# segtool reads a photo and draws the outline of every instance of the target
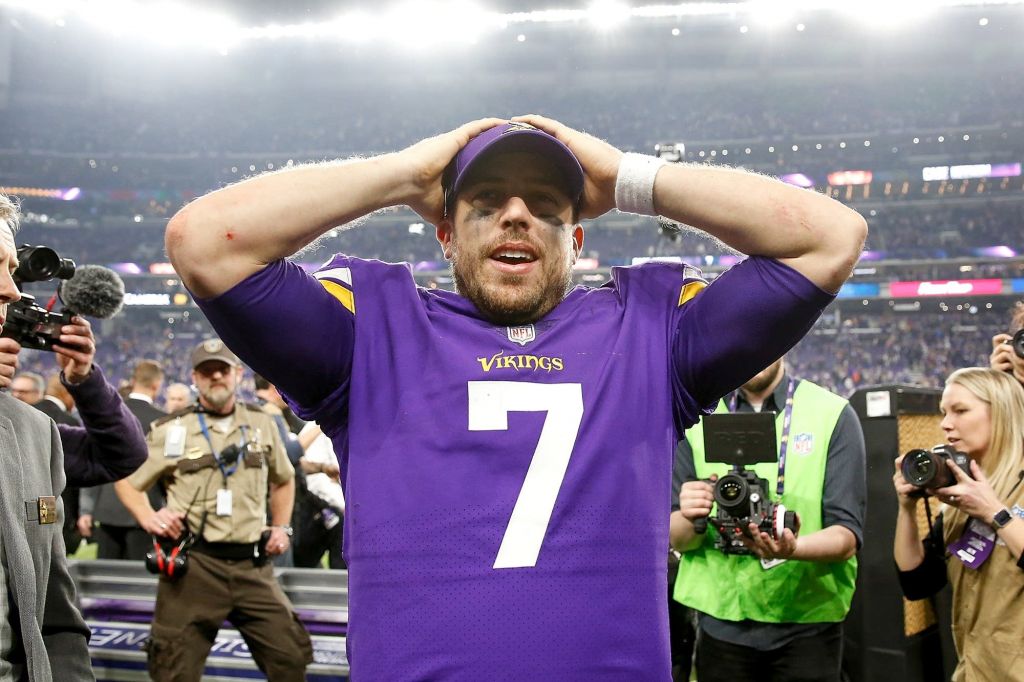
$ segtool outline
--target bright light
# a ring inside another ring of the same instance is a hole
[[[925,18],[939,8],[939,3],[934,0],[900,0],[896,2],[889,0],[862,0],[857,3],[842,3],[836,9],[875,29],[894,29]]]
[[[630,18],[631,10],[629,6],[623,3],[610,0],[599,0],[590,5],[587,11],[589,21],[598,29],[607,31],[615,28],[626,22]]]
[[[756,24],[770,28],[778,27],[790,22],[797,9],[797,3],[775,0],[751,0],[740,5],[739,9],[745,10]]]
[[[793,26],[800,32],[807,26],[796,21],[797,15],[806,21],[809,13],[828,12],[851,16],[873,29],[892,28],[925,20],[931,13],[955,7],[1022,6],[1024,0],[866,0],[855,3],[833,0],[743,0],[718,2],[698,0],[688,2],[631,6],[622,0],[596,0],[586,9],[558,9],[505,13],[488,11],[469,0],[441,0],[401,1],[396,5],[379,3],[366,11],[348,11],[327,22],[243,26],[234,18],[203,7],[205,3],[165,0],[0,0],[0,6],[40,17],[51,26],[74,26],[74,21],[91,25],[101,32],[162,46],[197,46],[225,55],[240,43],[255,41],[318,40],[348,43],[386,43],[415,48],[474,44],[483,36],[510,28],[526,29],[522,24],[584,24],[608,31],[628,21],[714,17],[743,23],[737,27],[745,35],[751,28]],[[990,17],[978,17],[978,26],[989,26]],[[525,39],[526,31],[513,33],[521,43]],[[674,28],[671,35],[681,35],[681,29]]]

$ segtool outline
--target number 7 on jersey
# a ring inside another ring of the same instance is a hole
[[[508,429],[508,412],[547,412],[535,451],[500,545],[493,568],[514,568],[535,566],[578,433],[584,411],[581,385],[577,383],[556,384],[498,381],[469,381],[468,386],[468,430],[473,431],[503,431]]]

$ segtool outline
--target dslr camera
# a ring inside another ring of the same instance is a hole
[[[709,522],[714,526],[718,533],[715,547],[726,554],[751,555],[740,537],[751,537],[750,524],[756,525],[759,531],[777,539],[787,528],[797,533],[796,513],[771,500],[767,480],[745,469],[745,465],[777,461],[775,427],[775,412],[736,414],[713,414],[704,416],[705,457],[708,462],[722,462],[733,465],[731,471],[715,481],[706,481],[712,484],[716,510],[709,518],[695,520],[695,531],[705,533]]]
[[[1012,348],[1017,357],[1024,359],[1024,327],[1015,333],[1010,340],[1004,342],[1011,345]]]
[[[926,496],[926,490],[946,487],[956,483],[955,476],[945,463],[949,459],[969,477],[973,478],[970,473],[970,460],[968,455],[955,449],[947,444],[939,444],[928,450],[914,449],[906,453],[901,463],[901,474],[906,481],[918,489],[911,496],[920,497]]]
[[[70,323],[75,312],[65,309],[55,312],[50,309],[56,298],[46,308],[38,305],[34,296],[23,291],[23,283],[48,281],[54,278],[67,281],[75,274],[76,266],[73,260],[59,256],[54,249],[44,246],[21,245],[17,250],[19,264],[13,276],[15,283],[22,292],[20,301],[9,305],[7,319],[1,336],[13,338],[24,348],[52,351],[52,347],[59,342],[62,327]]]

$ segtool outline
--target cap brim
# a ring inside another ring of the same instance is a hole
[[[578,206],[584,183],[584,174],[581,164],[567,146],[552,136],[538,129],[522,127],[509,129],[496,134],[486,131],[469,143],[456,157],[446,172],[449,182],[445,183],[445,207],[446,215],[452,211],[455,200],[472,170],[481,160],[501,152],[524,152],[535,153],[551,161],[563,177],[568,194],[574,206]],[[480,140],[490,135],[492,139]]]

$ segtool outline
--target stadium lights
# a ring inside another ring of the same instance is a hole
[[[597,29],[606,31],[613,29],[625,23],[631,17],[631,10],[629,6],[619,2],[604,0],[600,0],[590,5],[587,11],[588,19]]]
[[[891,26],[918,19],[935,10],[954,7],[1024,6],[1024,0],[862,0],[858,4],[842,0],[748,0],[733,2],[684,2],[630,7],[625,1],[597,0],[586,9],[550,9],[526,12],[500,13],[465,0],[404,2],[365,12],[348,11],[329,21],[255,26],[243,26],[235,18],[204,8],[198,3],[134,0],[93,0],[84,3],[71,0],[0,0],[0,7],[30,13],[53,25],[72,27],[75,20],[112,34],[168,46],[197,45],[225,54],[239,44],[258,41],[299,40],[323,40],[347,43],[384,42],[405,46],[472,44],[484,35],[527,24],[585,24],[609,30],[633,19],[740,18],[742,34],[749,26],[774,26],[790,21],[799,13],[833,11],[853,16],[874,26]],[[977,24],[986,26],[989,18],[983,17]]]

